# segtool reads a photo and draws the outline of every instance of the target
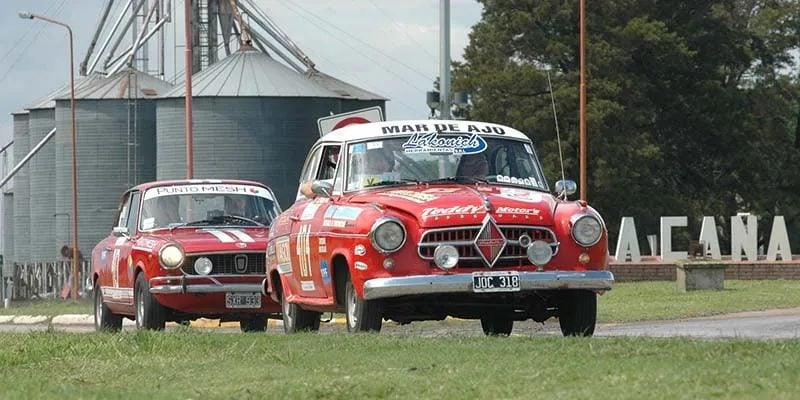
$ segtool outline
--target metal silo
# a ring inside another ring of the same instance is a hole
[[[273,188],[281,205],[286,207],[294,201],[304,157],[311,146],[319,137],[316,121],[319,117],[377,105],[383,107],[386,99],[348,84],[320,84],[321,78],[300,74],[258,51],[245,47],[193,77],[193,118],[194,178],[237,178],[262,182]],[[185,178],[184,87],[177,87],[157,101],[157,179]]]
[[[15,259],[14,252],[14,198],[13,191],[3,192],[2,195],[3,225],[1,234],[3,235],[3,245],[2,252],[4,260],[3,269],[3,276],[12,276],[13,267],[13,263]],[[0,284],[4,284],[2,281]]]
[[[26,166],[29,172],[30,192],[30,257],[32,262],[45,262],[53,260],[57,254],[55,246],[53,231],[55,206],[54,198],[55,194],[55,179],[54,175],[55,155],[55,144],[51,140],[32,157]],[[29,108],[29,148],[33,148],[55,127],[54,108]]]
[[[30,206],[29,173],[27,166],[18,171],[13,179],[14,185],[14,217],[13,221],[14,251],[15,262],[22,263],[30,262]],[[30,150],[29,143],[29,115],[28,111],[22,111],[13,114],[14,158],[14,165],[18,164]]]
[[[97,79],[76,90],[77,151],[79,248],[86,258],[92,247],[109,233],[114,221],[121,193],[138,183],[155,180],[155,97],[173,88],[171,84],[134,69],[125,69],[107,78]],[[58,247],[72,246],[72,191],[71,168],[72,159],[70,103],[68,94],[57,96],[55,109],[57,130],[56,137],[56,181],[55,240]]]

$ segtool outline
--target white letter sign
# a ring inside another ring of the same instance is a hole
[[[703,256],[709,256],[715,260],[721,260],[721,250],[719,244],[715,222],[713,217],[709,216],[704,216],[701,228],[699,240],[704,243]]]
[[[623,217],[622,220],[615,255],[617,262],[625,262],[629,256],[631,261],[632,262],[637,263],[641,261],[640,249],[639,246],[633,217]]]
[[[784,216],[775,216],[773,222],[767,254],[767,261],[777,261],[777,256],[780,255],[782,261],[792,260],[790,245],[784,219]]]
[[[742,261],[742,252],[744,251],[746,258],[751,261],[757,261],[757,218],[752,215],[746,215],[747,221],[746,226],[744,225],[741,216],[731,216],[731,259],[734,261]]]
[[[671,217],[661,217],[660,227],[661,243],[661,255],[662,261],[667,262],[688,258],[688,252],[673,252],[671,239],[672,231],[672,227],[685,227],[689,224],[686,216],[673,216]]]

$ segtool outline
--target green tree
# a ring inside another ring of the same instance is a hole
[[[702,215],[729,216],[745,210],[761,216],[761,230],[768,232],[772,214],[786,215],[794,241],[800,240],[800,209],[795,199],[800,190],[800,175],[792,171],[800,160],[795,135],[800,103],[796,56],[800,47],[800,2],[787,0],[665,1],[604,0],[587,2],[587,55],[588,199],[604,216],[614,239],[622,216],[636,216],[640,235],[657,232],[660,215],[689,215],[691,236],[696,237]],[[508,124],[528,133],[535,142],[550,180],[561,179],[557,144],[546,74],[551,75],[568,178],[578,178],[578,1],[480,0],[484,7],[482,20],[473,27],[463,63],[455,65],[453,87],[472,92],[471,118]]]

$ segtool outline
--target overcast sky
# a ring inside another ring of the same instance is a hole
[[[316,64],[319,70],[389,98],[387,113],[388,119],[425,118],[429,112],[425,103],[425,92],[432,89],[432,85],[439,72],[439,0],[256,0],[259,4]],[[27,0],[11,2],[0,15],[0,75],[0,143],[5,144],[12,138],[12,119],[9,113],[24,108],[69,81],[68,42],[65,29],[37,20],[22,20],[17,15],[18,11],[26,10],[59,19],[71,25],[75,36],[75,66],[84,58],[102,8],[107,0]],[[474,0],[451,0],[451,27],[452,59],[459,59],[467,42],[470,29],[480,18],[481,6]],[[171,78],[182,70],[182,50],[178,49],[177,66],[173,65],[174,56],[167,56],[166,77]],[[174,27],[167,27],[167,41],[171,42],[173,35],[182,43],[182,21],[177,21]],[[176,0],[177,14],[182,17],[183,0]],[[118,6],[126,1],[116,0]],[[174,49],[173,43],[166,44]]]

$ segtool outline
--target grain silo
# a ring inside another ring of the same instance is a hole
[[[129,188],[137,184],[155,179],[155,124],[156,120],[155,97],[173,88],[171,84],[134,69],[125,69],[107,78],[95,80],[76,90],[78,200],[79,248],[86,258],[94,245],[108,235],[113,225],[121,194]],[[72,154],[70,105],[69,96],[59,95],[56,100],[56,211],[55,238],[57,246],[72,246],[72,189],[71,170]]]
[[[30,206],[29,173],[28,168],[24,167],[19,170],[13,178],[15,194],[13,198],[14,206],[13,233],[14,239],[14,261],[20,263],[26,263],[30,261]],[[13,114],[14,160],[13,164],[16,165],[26,156],[30,149],[29,144],[29,111],[19,111]]]
[[[2,192],[2,201],[3,219],[4,223],[0,232],[3,236],[3,247],[1,250],[4,258],[3,269],[3,276],[11,276],[13,272],[13,264],[15,259],[14,252],[14,203],[13,190]],[[5,284],[1,280],[0,284]]]
[[[316,121],[320,117],[372,106],[385,106],[385,98],[342,82],[333,90],[322,85],[316,80],[292,70],[263,53],[248,47],[243,48],[193,77],[193,118],[194,178],[236,178],[262,182],[273,188],[281,205],[287,207],[294,201],[301,168],[309,148],[319,137]],[[185,87],[175,88],[157,101],[157,179],[177,179],[186,177],[185,152],[184,97]]]

